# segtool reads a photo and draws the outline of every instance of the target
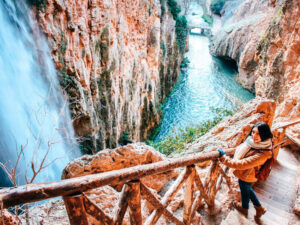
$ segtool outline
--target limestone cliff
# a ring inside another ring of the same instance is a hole
[[[239,69],[239,73],[236,80],[246,88],[255,91],[257,96],[274,99],[277,105],[273,125],[274,128],[282,126],[288,123],[297,122],[300,118],[300,111],[299,98],[300,94],[299,81],[299,59],[300,54],[299,50],[299,29],[300,27],[298,19],[300,15],[299,1],[285,0],[277,1],[245,1],[237,7],[232,17],[226,22],[224,27],[216,34],[213,40],[212,50],[213,54],[226,58],[234,59],[238,63]],[[287,143],[291,144],[294,148],[299,149],[300,141],[300,124],[295,124],[286,128],[286,136],[290,140]]]
[[[282,2],[276,1],[276,7],[277,11],[263,37],[260,41],[258,47],[258,68],[256,72],[255,89],[258,96],[266,97],[275,99],[278,105],[275,113],[274,122],[274,126],[281,126],[293,122],[298,122],[297,124],[287,127],[285,133],[291,145],[296,149],[300,150],[300,75],[300,8],[299,1],[286,0]]]
[[[211,53],[216,56],[222,57],[226,59],[234,60],[238,64],[239,73],[236,78],[239,83],[245,88],[254,92],[254,74],[257,64],[254,59],[255,57],[256,45],[263,35],[269,24],[275,11],[273,7],[267,3],[269,1],[249,0],[242,1],[238,0],[235,0],[229,1],[224,6],[222,13],[223,14],[222,21],[223,25],[221,29],[217,32],[213,38],[211,48]]]
[[[76,1],[68,0],[47,0],[46,7],[36,11],[38,22],[47,36],[55,64],[58,70],[61,85],[69,97],[69,102],[75,130],[85,152],[92,152],[106,148],[113,148],[120,144],[128,142],[128,140],[135,141],[145,140],[159,123],[161,117],[159,107],[165,98],[170,92],[177,80],[182,53],[176,41],[175,22],[165,1],[149,0],[80,0]]]

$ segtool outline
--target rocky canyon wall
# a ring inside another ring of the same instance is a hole
[[[285,131],[286,136],[291,147],[300,150],[300,65],[300,2],[296,0],[288,0],[284,1],[274,1],[274,6],[276,6],[276,12],[268,28],[265,32],[263,37],[260,41],[257,49],[258,67],[255,74],[255,87],[257,96],[265,97],[275,99],[278,105],[274,117],[274,127],[278,127],[295,122],[296,124],[287,127]]]
[[[78,136],[84,152],[90,153],[106,148],[113,148],[120,144],[130,141],[142,141],[149,137],[159,123],[161,115],[159,107],[165,98],[170,92],[177,80],[182,54],[176,40],[175,21],[172,16],[165,1],[149,0],[80,0],[76,1],[68,0],[47,0],[46,6],[36,11],[37,20],[48,39],[54,62],[58,70],[60,82],[68,97],[76,135]]]
[[[225,21],[225,25],[214,37],[211,50],[214,55],[235,60],[239,68],[239,73],[236,78],[244,87],[256,93],[256,96],[263,97],[275,100],[277,105],[274,120],[273,127],[279,127],[290,123],[297,122],[300,118],[300,109],[299,98],[300,94],[299,81],[299,59],[300,53],[299,48],[300,8],[299,1],[291,0],[263,1],[250,1],[246,0],[239,4],[230,18]],[[299,149],[300,143],[300,124],[294,124],[286,128],[285,133],[289,140],[288,141],[294,148]],[[223,12],[226,16],[226,3]]]
[[[223,16],[221,17],[223,25],[221,29],[217,32],[213,38],[211,46],[211,53],[216,56],[226,59],[233,60],[237,63],[239,69],[239,73],[236,77],[237,81],[245,88],[255,93],[254,82],[254,73],[257,67],[257,62],[253,59],[255,58],[256,46],[258,42],[262,37],[272,18],[275,10],[267,1],[253,0],[244,0],[246,1],[235,0],[226,2],[221,12]]]

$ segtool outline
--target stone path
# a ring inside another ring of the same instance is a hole
[[[272,169],[270,176],[266,182],[261,182],[256,185],[255,190],[257,194],[263,205],[267,208],[267,212],[262,218],[264,224],[271,225],[277,225],[300,224],[300,218],[296,218],[293,212],[293,208],[296,197],[296,182],[298,178],[299,163],[293,153],[283,149],[279,153],[278,160]]]
[[[300,218],[296,216],[293,212],[294,203],[296,198],[296,184],[299,177],[299,161],[292,152],[284,149],[281,149],[278,156],[278,160],[272,169],[270,176],[266,182],[259,183],[255,186],[255,190],[257,194],[263,205],[267,208],[267,212],[262,218],[263,224],[270,225],[289,225],[295,224],[300,225]],[[254,215],[254,209],[253,212]]]

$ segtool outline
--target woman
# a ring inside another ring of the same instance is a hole
[[[256,210],[255,221],[259,221],[260,217],[266,212],[266,209],[262,206],[257,197],[255,193],[251,187],[257,180],[255,176],[255,170],[259,169],[259,167],[265,163],[268,159],[272,157],[272,151],[269,150],[272,149],[272,139],[273,135],[267,123],[260,122],[255,124],[245,142],[237,148],[233,159],[227,157],[222,149],[217,149],[220,153],[220,161],[225,165],[231,168],[235,169],[233,173],[239,180],[238,180],[241,193],[241,200],[242,204],[238,203],[234,203],[234,207],[243,214],[247,217],[248,216],[249,202],[251,200]]]

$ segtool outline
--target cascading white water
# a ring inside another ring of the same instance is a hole
[[[18,170],[18,176],[17,180],[19,184],[25,184],[25,173],[30,179],[32,176],[32,161],[37,171],[45,156],[44,166],[50,165],[42,170],[35,180],[35,182],[49,181],[60,179],[62,170],[73,157],[79,156],[80,152],[76,144],[75,140],[67,103],[60,90],[55,68],[52,62],[46,40],[40,33],[37,25],[32,22],[30,11],[23,1],[4,0],[0,0],[0,162],[4,163],[10,168],[15,165],[17,158],[17,152],[21,151],[22,145],[25,153],[21,155]],[[0,186],[7,186],[11,184],[2,169],[0,169]]]

